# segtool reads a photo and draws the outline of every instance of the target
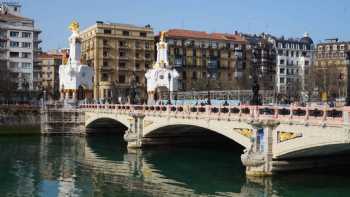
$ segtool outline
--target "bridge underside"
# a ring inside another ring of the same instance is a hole
[[[143,146],[160,145],[180,145],[203,146],[216,146],[221,145],[219,146],[230,145],[228,146],[234,145],[239,149],[243,149],[244,147],[229,138],[211,130],[191,125],[172,125],[157,129],[149,133],[143,137],[142,142]]]
[[[92,133],[117,133],[124,134],[127,129],[127,127],[121,123],[113,119],[107,118],[99,118],[101,119],[97,119],[90,123],[86,126],[86,132],[87,134]]]
[[[339,144],[334,144],[318,146],[308,148],[299,150],[297,151],[290,152],[282,155],[275,159],[281,160],[279,159],[288,160],[301,158],[305,158],[320,157],[324,156],[326,157],[332,155],[339,155],[350,154],[350,144],[346,143],[337,143]]]

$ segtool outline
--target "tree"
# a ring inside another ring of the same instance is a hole
[[[7,67],[6,62],[0,62],[0,97],[2,97],[2,100],[6,102],[7,103],[11,101],[17,88],[16,85],[16,84],[11,76],[11,72],[10,71]]]
[[[310,99],[316,92],[320,97],[321,93],[326,93],[328,99],[331,98],[341,97],[345,95],[345,82],[344,78],[345,78],[343,71],[335,66],[320,67],[312,66],[311,66],[308,71],[305,75],[305,88],[304,88]]]

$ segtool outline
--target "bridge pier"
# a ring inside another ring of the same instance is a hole
[[[145,115],[141,113],[137,113],[131,112],[130,115],[129,124],[130,122],[129,128],[126,132],[124,136],[124,139],[127,143],[127,147],[131,149],[138,149],[142,147],[143,127],[143,120],[145,116]]]
[[[273,131],[279,124],[278,122],[270,121],[263,122],[261,121],[258,122],[252,122],[251,124],[254,129],[254,134],[251,140],[253,142],[251,147],[245,150],[244,154],[242,154],[241,159],[243,164],[246,168],[246,176],[272,176],[272,164],[273,150],[272,152],[273,146]]]

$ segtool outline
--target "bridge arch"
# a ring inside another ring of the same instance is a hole
[[[97,129],[104,128],[113,129],[119,131],[123,133],[129,128],[129,121],[127,117],[120,117],[113,114],[92,114],[86,113],[85,116],[85,127],[88,133],[90,129]]]
[[[176,121],[172,123],[170,123],[166,121],[159,121],[164,123],[156,124],[148,126],[146,124],[143,133],[143,137],[148,137],[152,136],[155,132],[162,132],[162,130],[170,127],[175,128],[183,128],[181,129],[188,127],[204,129],[223,136],[229,139],[246,148],[248,148],[251,146],[251,142],[249,138],[242,135],[237,132],[233,131],[233,129],[232,125],[226,125],[218,121],[210,124],[209,125],[207,121],[203,121],[197,120],[199,121]],[[240,124],[242,125],[237,125],[239,129],[240,128],[246,128],[251,129],[251,126],[247,124]]]

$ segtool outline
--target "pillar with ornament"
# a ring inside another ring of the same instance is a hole
[[[81,54],[81,41],[79,33],[79,22],[73,21],[69,27],[72,33],[69,39],[69,53],[68,60],[65,65],[60,65],[59,69],[60,93],[60,100],[66,104],[73,105],[79,101],[93,98],[93,70],[90,66],[81,64],[80,58]]]
[[[166,88],[168,92],[168,99],[167,104],[171,104],[171,93],[178,90],[178,83],[179,73],[170,65],[169,65],[167,52],[168,48],[166,41],[165,43],[165,38],[166,32],[161,32],[160,40],[157,44],[157,60],[152,69],[148,70],[145,75],[147,82],[147,86],[148,104],[157,104],[157,99],[156,95],[159,88]]]

